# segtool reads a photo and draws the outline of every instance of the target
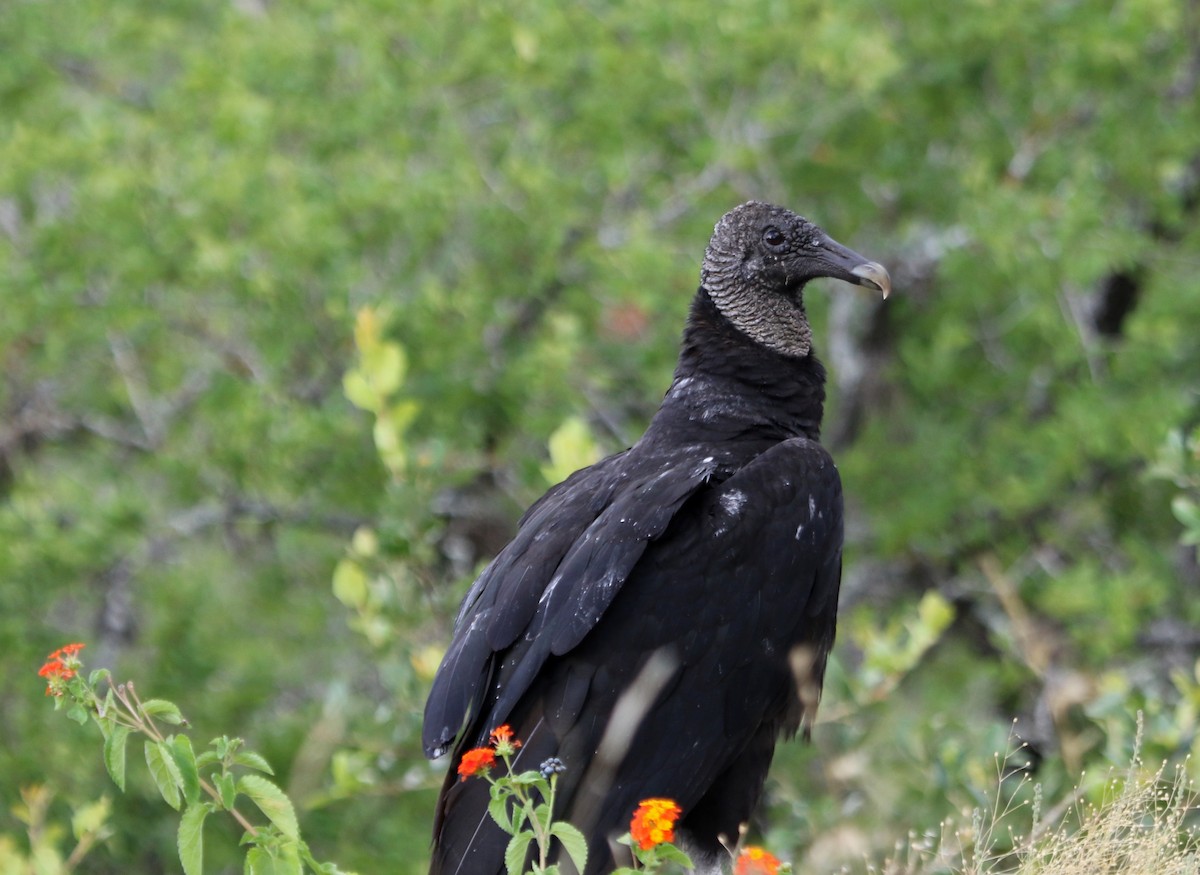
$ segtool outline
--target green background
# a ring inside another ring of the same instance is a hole
[[[847,565],[839,639],[813,744],[782,748],[754,834],[810,872],[879,861],[910,833],[938,835],[944,818],[965,822],[999,782],[996,754],[1033,772],[1048,806],[1092,770],[1129,764],[1140,709],[1145,758],[1183,757],[1194,747],[1197,716],[1200,363],[1200,9],[1172,0],[838,3],[750,0],[705,4],[2,0],[0,10],[0,804],[0,868],[28,847],[23,825],[9,812],[29,785],[47,785],[65,856],[72,809],[109,794],[112,835],[82,862],[85,872],[176,872],[174,821],[136,757],[124,796],[107,781],[95,732],[54,716],[35,673],[46,653],[69,640],[87,641],[84,659],[184,708],[198,746],[221,734],[241,735],[274,764],[317,857],[363,872],[422,872],[440,764],[426,764],[417,739],[423,696],[462,592],[532,499],[571,468],[635,441],[665,390],[711,224],[728,208],[751,197],[788,205],[891,270],[896,291],[888,303],[826,280],[806,295],[831,381],[826,430],[848,493]],[[212,817],[206,831],[210,871],[240,871],[236,827]]]

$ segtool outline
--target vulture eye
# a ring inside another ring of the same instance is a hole
[[[764,230],[762,240],[769,246],[775,248],[783,246],[786,241],[786,237],[781,230],[773,226]]]

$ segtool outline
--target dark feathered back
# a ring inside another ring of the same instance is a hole
[[[424,745],[434,757],[454,745],[455,763],[465,750],[486,744],[490,730],[507,722],[522,741],[516,768],[528,770],[552,755],[563,760],[554,813],[583,830],[589,841],[589,874],[630,862],[610,839],[626,831],[636,803],[647,797],[672,797],[685,810],[679,829],[700,852],[717,852],[720,835],[733,836],[755,807],[778,737],[811,720],[834,632],[842,537],[841,487],[836,468],[818,441],[824,395],[824,370],[813,355],[802,294],[808,279],[829,275],[887,291],[886,272],[828,238],[818,227],[781,208],[751,202],[722,217],[710,241],[673,383],[644,437],[633,447],[572,475],[545,495],[523,517],[517,535],[470,588],[426,707]],[[501,875],[507,837],[489,817],[487,783],[458,780],[451,768],[439,801],[432,873]]]

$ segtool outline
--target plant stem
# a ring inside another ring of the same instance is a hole
[[[247,832],[252,836],[258,836],[257,828],[253,825],[238,811],[234,807],[226,809],[230,814],[243,828]],[[199,782],[202,788],[216,801],[221,805],[221,799],[219,794],[213,786],[204,778],[200,778]]]
[[[149,715],[145,713],[132,681],[119,685],[113,685],[110,678],[109,683],[113,687],[116,697],[127,710],[132,721],[129,727],[144,734],[156,742],[162,743],[165,739]],[[224,808],[219,792],[205,778],[199,777],[199,783],[203,790],[236,820],[243,829],[252,836],[258,836],[258,829],[235,808]]]

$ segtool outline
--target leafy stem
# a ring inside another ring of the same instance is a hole
[[[301,837],[294,807],[284,792],[261,773],[274,774],[264,757],[245,748],[241,738],[217,737],[197,755],[187,734],[164,731],[163,724],[190,727],[177,705],[164,699],[142,699],[132,681],[114,683],[108,670],[100,669],[83,678],[79,652],[85,645],[72,643],[52,653],[38,674],[47,682],[47,695],[54,696],[56,709],[66,708],[68,717],[83,725],[93,720],[104,738],[104,762],[111,778],[121,791],[125,789],[127,743],[132,734],[145,736],[144,754],[149,771],[164,801],[181,813],[177,846],[185,875],[200,875],[203,871],[203,826],[207,815],[224,809],[244,830],[243,844],[247,845],[245,872],[252,874],[300,875],[306,868],[319,875],[334,875],[339,872],[335,864],[318,862]],[[249,798],[270,823],[257,825],[235,807],[239,796]]]

